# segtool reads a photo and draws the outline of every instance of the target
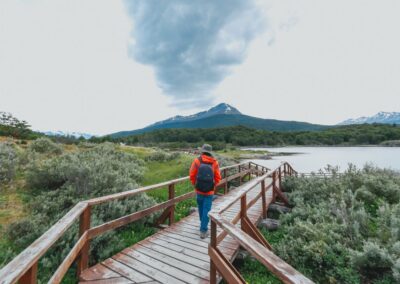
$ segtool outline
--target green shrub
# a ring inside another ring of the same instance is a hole
[[[16,247],[15,253],[29,245],[76,204],[80,201],[95,197],[102,196],[136,188],[144,173],[144,161],[131,154],[117,151],[116,147],[112,144],[102,144],[93,148],[80,152],[67,153],[60,156],[55,156],[41,162],[34,160],[29,167],[27,177],[28,185],[35,193],[35,197],[29,204],[30,217],[11,225],[7,231],[7,238],[13,241]],[[145,194],[140,194],[133,197],[94,206],[92,210],[91,226],[96,226],[103,223],[151,206],[155,204],[154,200]],[[91,244],[91,263],[97,262],[122,249],[126,244],[119,234],[127,230],[139,230],[142,223],[152,221],[153,215],[123,228],[109,232],[94,239]],[[52,271],[69,252],[76,240],[78,227],[76,222],[41,260],[40,264],[43,271],[43,280],[48,277],[48,272]]]
[[[18,158],[17,153],[12,145],[5,143],[0,143],[0,184],[1,182],[10,181],[15,175],[16,170],[18,163]]]
[[[175,152],[177,153],[169,153],[165,151],[161,150],[158,149],[147,157],[146,158],[147,161],[154,161],[163,162],[170,161],[176,158],[179,158],[180,154],[181,153]]]
[[[39,138],[35,140],[29,145],[29,150],[30,150],[37,153],[44,154],[61,154],[62,152],[62,147],[54,142],[47,138]]]
[[[357,251],[353,252],[352,257],[352,261],[354,265],[361,273],[364,276],[368,279],[372,279],[391,271],[393,264],[393,260],[387,249],[383,248],[378,244],[374,242],[368,241],[364,243],[362,251]]]
[[[380,169],[367,165],[362,169],[357,169],[352,164],[344,174],[340,176],[336,175],[334,167],[326,170],[333,174],[335,178],[321,178],[316,176],[312,177],[286,178],[283,182],[291,203],[296,205],[291,212],[280,216],[282,226],[277,232],[282,236],[274,246],[276,253],[296,268],[318,283],[394,283],[399,280],[400,235],[400,206],[398,197],[400,185],[400,176],[397,172]]]

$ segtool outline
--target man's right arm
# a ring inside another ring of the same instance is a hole
[[[195,159],[192,163],[189,173],[190,180],[193,185],[195,185],[196,181],[196,177],[198,172],[198,166],[196,162],[197,159]]]

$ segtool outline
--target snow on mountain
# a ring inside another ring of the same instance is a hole
[[[91,134],[85,133],[76,132],[60,131],[47,131],[42,133],[46,134],[44,135],[50,136],[54,136],[73,137],[78,138],[82,137],[86,139],[90,139],[91,137],[96,136]]]
[[[400,124],[400,112],[379,112],[373,116],[367,117],[365,117],[365,116],[353,119],[348,119],[338,124],[341,125],[362,124],[382,123],[383,124]]]
[[[178,115],[162,121],[153,124],[149,126],[161,125],[170,123],[174,122],[189,121],[206,118],[207,117],[219,114],[242,114],[239,110],[234,107],[230,105],[225,103],[221,103],[211,108],[206,111],[204,111],[194,114],[186,116],[184,116]]]

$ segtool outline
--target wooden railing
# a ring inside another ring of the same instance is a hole
[[[211,241],[209,245],[210,265],[210,283],[213,284],[217,283],[217,271],[225,279],[227,283],[246,283],[245,280],[231,263],[219,250],[218,245],[228,234],[238,241],[242,247],[246,249],[249,253],[267,267],[271,272],[285,283],[314,283],[273,253],[271,246],[247,216],[247,212],[261,197],[262,201],[262,214],[265,219],[267,212],[266,195],[267,191],[272,190],[272,203],[276,198],[280,198],[284,203],[288,204],[288,200],[281,190],[282,177],[296,175],[298,174],[288,163],[284,163],[275,170],[269,173],[264,174],[250,181],[239,188],[209,213],[211,220]],[[222,214],[226,210],[240,199],[240,210],[237,216],[230,220],[225,219]],[[247,200],[247,194],[258,186],[261,192],[249,202]],[[221,228],[221,232],[217,235],[217,225]],[[236,226],[239,221],[241,222],[241,229]]]
[[[60,283],[68,270],[73,263],[77,261],[77,273],[78,275],[89,266],[89,256],[90,240],[106,232],[123,226],[131,223],[149,215],[157,211],[164,210],[156,222],[156,226],[168,220],[171,225],[174,221],[174,217],[175,205],[179,202],[195,197],[195,192],[191,191],[175,197],[175,186],[180,183],[189,181],[189,176],[161,183],[127,191],[79,202],[65,215],[47,231],[22,252],[17,256],[0,271],[0,283],[30,283],[37,283],[38,267],[38,263],[40,259],[49,249],[75,222],[79,217],[79,238],[71,250],[51,278],[49,283]],[[91,228],[91,211],[93,206],[124,198],[131,197],[141,193],[145,193],[162,188],[168,189],[168,200],[148,208],[130,214],[97,226]],[[265,167],[249,162],[226,167],[221,169],[223,180],[217,185],[217,189],[223,188],[224,195],[228,192],[228,182],[237,179],[241,182],[245,176],[251,177],[252,174],[261,175],[265,174],[269,169]]]

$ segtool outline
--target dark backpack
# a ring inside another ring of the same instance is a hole
[[[200,164],[197,175],[196,179],[196,183],[195,185],[196,189],[202,192],[208,192],[213,190],[214,188],[214,173],[213,169],[212,164],[206,163],[205,164],[200,156],[199,158]]]

